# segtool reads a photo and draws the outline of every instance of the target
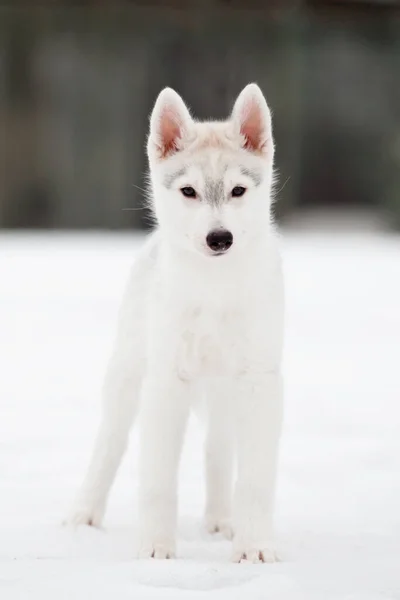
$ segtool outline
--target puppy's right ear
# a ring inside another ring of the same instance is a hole
[[[150,158],[154,157],[159,160],[165,159],[182,149],[185,140],[188,136],[193,121],[188,109],[180,96],[172,88],[166,88],[162,90],[157,99],[150,118],[150,130],[148,142],[148,153]]]

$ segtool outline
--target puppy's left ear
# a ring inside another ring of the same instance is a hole
[[[234,106],[231,118],[236,131],[240,134],[243,146],[246,150],[272,158],[274,150],[272,131],[271,113],[264,96],[261,90],[257,84],[251,83],[245,87],[239,95]]]

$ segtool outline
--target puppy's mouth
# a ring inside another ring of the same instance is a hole
[[[221,257],[229,253],[229,249],[224,250],[220,250],[212,251],[208,248],[205,248],[205,255],[210,258],[217,257]]]
[[[220,258],[228,254],[231,249],[231,248],[224,249],[212,250],[208,247],[207,246],[203,246],[201,250],[201,253],[207,258],[215,258],[219,257]]]

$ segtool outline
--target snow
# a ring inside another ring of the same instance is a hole
[[[180,500],[179,560],[160,562],[135,560],[136,433],[132,437],[130,450],[120,470],[109,503],[103,531],[83,528],[73,532],[60,525],[85,469],[99,418],[99,390],[113,335],[117,308],[128,271],[141,238],[131,234],[41,234],[3,233],[0,237],[0,510],[0,596],[1,600],[174,599],[180,598],[302,600],[383,600],[400,598],[400,393],[399,374],[400,342],[400,237],[376,232],[316,232],[292,230],[284,233],[283,245],[287,284],[286,413],[280,465],[276,520],[278,543],[285,561],[272,565],[230,564],[230,543],[207,535],[200,526],[204,494],[202,476],[202,432],[196,421],[191,422],[182,462]]]

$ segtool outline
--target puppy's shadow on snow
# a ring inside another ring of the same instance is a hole
[[[191,590],[207,590],[218,589],[240,585],[260,576],[260,572],[256,565],[237,565],[230,562],[231,542],[227,541],[221,534],[212,535],[207,532],[201,520],[190,517],[182,517],[179,522],[178,535],[178,558],[173,560],[159,561],[150,560],[142,561],[134,561],[133,566],[134,577],[137,583],[152,587],[161,587]]]
[[[248,568],[238,569],[238,565],[220,562],[216,565],[206,561],[176,559],[172,561],[138,561],[133,564],[133,576],[136,582],[145,586],[161,588],[172,588],[186,590],[207,590],[227,588],[246,584],[251,580],[259,577],[261,573]]]

